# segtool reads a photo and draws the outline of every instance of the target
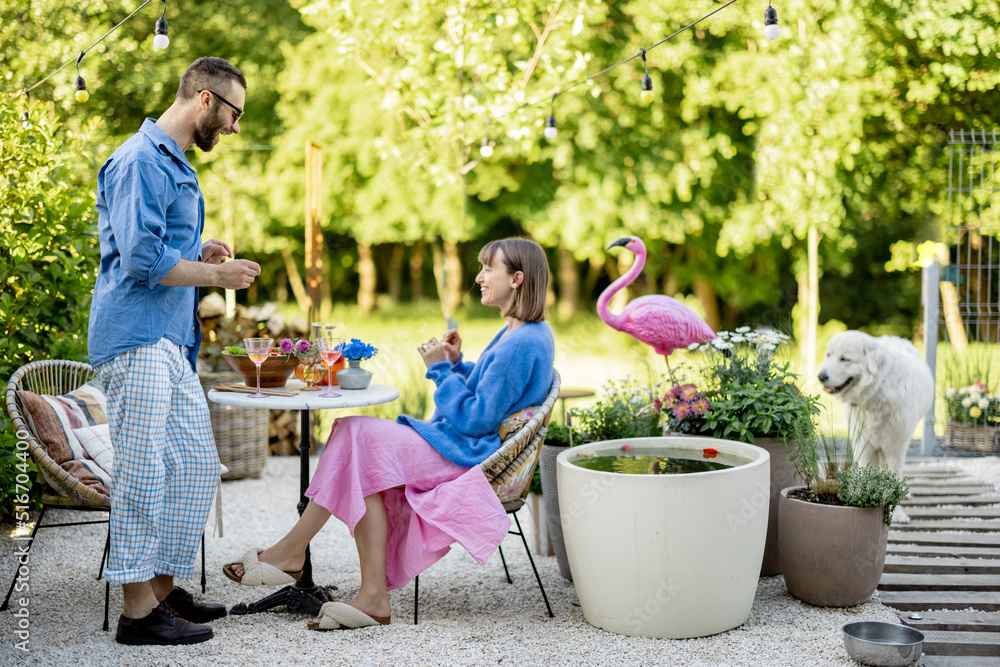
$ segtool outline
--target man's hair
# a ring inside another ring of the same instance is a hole
[[[180,100],[188,100],[194,98],[199,90],[209,90],[221,95],[229,90],[232,81],[238,81],[245,90],[247,86],[246,80],[242,72],[224,59],[215,57],[204,57],[198,59],[191,64],[181,78],[176,98]]]
[[[492,266],[498,250],[502,253],[504,267],[509,275],[521,270],[523,274],[523,282],[515,291],[515,298],[511,305],[503,315],[527,322],[545,321],[545,310],[549,277],[549,269],[544,251],[539,244],[526,238],[512,237],[487,243],[480,252],[478,258],[481,264]]]

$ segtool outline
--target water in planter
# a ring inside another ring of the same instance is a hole
[[[643,448],[642,453],[627,453],[586,457],[586,450],[581,451],[581,457],[571,461],[575,465],[592,470],[625,474],[680,474],[702,472],[726,469],[750,463],[748,459],[716,452],[704,454],[697,458],[690,458],[697,453],[691,450],[652,448]]]

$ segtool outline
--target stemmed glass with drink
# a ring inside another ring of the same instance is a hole
[[[256,393],[250,395],[251,398],[258,398],[267,397],[270,395],[261,392],[260,387],[260,370],[261,366],[269,357],[273,340],[272,338],[245,338],[244,344],[250,359],[255,364],[257,373],[257,386]]]
[[[332,391],[332,367],[341,357],[346,335],[346,323],[339,322],[337,323],[313,323],[313,331],[314,343],[318,346],[321,357],[328,367],[328,391],[317,396],[329,398],[339,397],[342,395]]]

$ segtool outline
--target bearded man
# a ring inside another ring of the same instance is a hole
[[[224,605],[198,603],[183,589],[174,587],[174,577],[191,579],[220,471],[206,400],[194,369],[201,338],[197,312],[199,286],[246,289],[261,271],[255,262],[234,259],[228,244],[212,239],[202,243],[204,204],[195,172],[183,153],[192,143],[205,152],[213,149],[223,134],[239,133],[247,83],[241,71],[221,58],[201,58],[191,64],[181,79],[174,103],[156,120],[146,118],[140,130],[114,152],[99,171],[97,197],[101,259],[90,314],[88,341],[90,362],[107,393],[109,426],[115,454],[110,516],[111,542],[106,576],[110,582],[123,585],[123,609],[115,639],[122,644],[193,644],[213,638],[212,628],[202,624],[227,614]]]

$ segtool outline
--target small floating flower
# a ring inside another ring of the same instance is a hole
[[[596,457],[596,453],[591,450],[585,450],[580,452],[580,457],[586,459],[592,459]]]
[[[704,448],[703,451],[703,456],[707,459],[714,458],[718,455],[718,451],[713,448]]]
[[[626,453],[626,454],[630,452],[631,448],[630,444],[626,443],[621,446],[622,453]]]

